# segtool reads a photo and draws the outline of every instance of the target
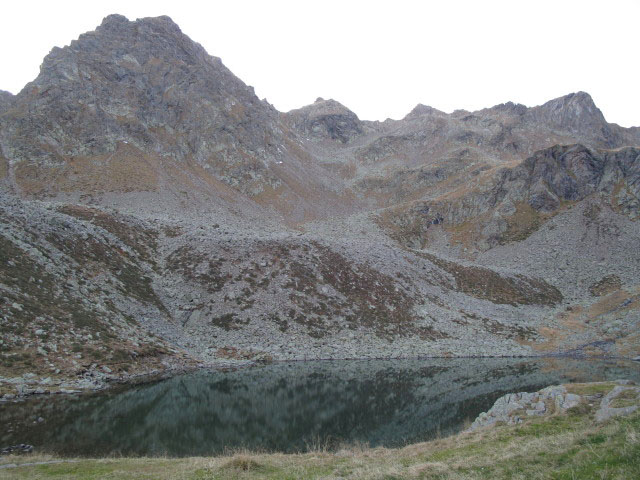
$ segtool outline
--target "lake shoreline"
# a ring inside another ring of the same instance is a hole
[[[175,364],[169,364],[164,368],[124,375],[110,374],[97,370],[79,378],[69,378],[61,377],[58,384],[65,387],[51,390],[51,383],[45,381],[48,377],[42,377],[38,380],[34,377],[29,378],[23,377],[0,377],[0,406],[4,403],[25,401],[30,398],[51,395],[78,395],[110,391],[120,387],[131,387],[168,379],[178,375],[207,370],[235,370],[270,364],[291,364],[311,362],[353,361],[408,360],[457,359],[533,359],[556,358],[633,361],[640,362],[640,357],[602,356],[587,355],[580,352],[571,351],[537,355],[501,355],[497,356],[481,355],[457,356],[409,356],[389,357],[325,358],[260,361],[252,360],[223,360],[219,362],[179,362]],[[7,393],[11,386],[15,386],[15,392]]]
[[[160,479],[175,478],[177,474],[186,479],[217,478],[288,478],[313,479],[338,477],[347,479],[402,478],[422,478],[434,476],[445,479],[470,478],[510,478],[526,472],[529,478],[548,478],[552,471],[560,478],[598,478],[603,471],[616,478],[636,478],[640,471],[640,409],[640,388],[626,380],[607,382],[571,383],[547,387],[524,398],[523,394],[512,393],[499,398],[488,412],[480,414],[476,420],[489,418],[499,409],[498,421],[483,424],[456,434],[425,442],[412,443],[400,448],[369,447],[358,445],[345,445],[334,451],[328,451],[321,445],[305,453],[263,453],[244,451],[223,455],[167,458],[146,456],[136,457],[68,458],[40,453],[0,457],[0,471],[9,478],[47,478],[51,475],[63,475],[67,478],[82,478],[98,475],[138,478],[142,475]],[[628,403],[629,392],[635,393],[635,410],[616,404],[623,397]],[[543,402],[543,413],[525,410],[528,402]],[[607,409],[615,413],[604,417],[599,413]]]

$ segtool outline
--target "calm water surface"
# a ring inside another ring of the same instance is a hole
[[[398,446],[460,431],[481,412],[488,410],[498,397],[508,392],[537,390],[551,384],[628,378],[640,382],[640,365],[633,362],[562,359],[449,359],[357,361],[327,361],[271,365],[229,372],[199,372],[154,383],[106,393],[67,398],[55,396],[17,404],[0,405],[0,446],[29,442],[39,450],[65,455],[208,455],[244,447],[254,450],[303,451],[311,445],[337,446],[343,443],[363,443],[372,446]],[[39,417],[45,418],[42,423],[34,422]]]

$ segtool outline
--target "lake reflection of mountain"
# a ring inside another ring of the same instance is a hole
[[[481,412],[487,410],[498,397],[508,392],[540,389],[547,385],[575,381],[592,381],[628,378],[640,381],[640,366],[632,363],[566,359],[414,359],[410,360],[342,361],[277,364],[229,372],[200,372],[117,392],[72,398],[45,398],[22,404],[0,406],[0,446],[23,442],[35,445],[37,449],[72,455],[106,455],[115,453],[149,455],[167,454],[175,456],[212,454],[239,447],[287,451],[304,450],[309,443],[363,442],[372,445],[396,446],[458,431]],[[41,423],[32,423],[38,416],[46,420]]]

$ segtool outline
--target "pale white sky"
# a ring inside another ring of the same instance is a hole
[[[138,17],[168,15],[192,38],[225,63],[235,74],[283,112],[312,102],[319,96],[340,101],[364,119],[401,118],[419,102],[448,112],[460,108],[474,110],[510,100],[532,106],[579,89],[590,93],[609,121],[625,126],[640,126],[640,38],[638,31],[640,0],[567,0],[385,1],[268,1],[110,0],[105,2],[79,1],[19,1],[3,2],[0,23],[0,88],[16,93],[37,75],[40,62],[53,46],[64,46],[84,32],[94,29],[108,13],[120,13],[132,20]]]

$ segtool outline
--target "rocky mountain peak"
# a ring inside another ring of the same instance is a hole
[[[130,22],[126,17],[120,14],[110,14],[104,18],[102,22],[98,28],[116,28],[119,26],[126,25]]]
[[[500,112],[515,115],[524,115],[529,109],[525,105],[508,101],[508,102],[496,105],[490,108],[482,111],[489,112]]]
[[[604,118],[601,112],[596,106],[592,98],[588,93],[580,91],[581,92],[572,93],[552,100],[542,105],[542,109],[543,109],[549,112],[563,112],[566,116],[571,115],[577,117],[600,117]]]
[[[439,110],[429,106],[419,103],[403,118],[406,119],[411,119],[423,116],[432,115],[441,115],[446,113]]]
[[[127,26],[133,23],[143,24],[148,24],[162,26],[176,31],[180,31],[179,27],[169,16],[147,17],[141,18],[134,21],[130,21],[124,16],[120,14],[110,14],[104,18],[98,29],[117,29],[123,26]]]
[[[237,183],[233,169],[246,170],[247,161],[259,167],[264,159],[281,155],[267,139],[280,137],[277,112],[256,97],[254,91],[229,71],[218,58],[209,55],[202,46],[185,35],[169,17],[146,18],[130,21],[121,15],[109,15],[96,30],[82,35],[68,46],[54,49],[45,57],[38,77],[24,88],[13,102],[12,119],[7,118],[2,140],[3,150],[11,162],[28,158],[32,161],[61,164],[72,158],[110,154],[123,142],[148,154],[167,156],[180,161],[188,159],[223,170],[226,183]]]
[[[307,110],[316,115],[337,114],[353,116],[357,117],[357,115],[352,111],[339,102],[333,99],[325,99],[321,97],[318,97],[313,104],[302,107],[300,110]]]
[[[599,131],[605,136],[610,135],[605,118],[602,113],[595,104],[591,96],[585,92],[572,93],[552,100],[540,106],[530,109],[532,116],[537,120],[545,123],[552,127],[574,132]]]
[[[357,115],[339,102],[332,99],[325,99],[318,97],[314,103],[286,113],[285,116],[295,127],[304,133],[316,137],[326,137],[346,143],[353,137],[362,132],[362,124]]]
[[[103,75],[111,72],[114,66],[121,70],[131,70],[133,66],[142,66],[151,60],[156,64],[160,61],[176,65],[180,64],[195,65],[221,66],[220,60],[207,54],[203,47],[182,33],[180,29],[169,17],[145,18],[132,21],[121,15],[108,15],[96,30],[82,35],[67,47],[53,49],[43,62],[41,73],[34,83],[43,85],[63,81],[75,80],[81,70],[85,71],[85,77],[90,74],[86,70],[94,70],[94,74]],[[114,80],[112,76],[106,80]]]
[[[184,36],[180,28],[169,16],[149,17],[140,18],[133,21],[128,20],[125,16],[118,14],[111,14],[104,18],[101,24],[97,27],[96,32],[113,35],[126,35],[135,30],[136,34],[143,35],[155,34],[156,35],[175,36],[177,37]]]

